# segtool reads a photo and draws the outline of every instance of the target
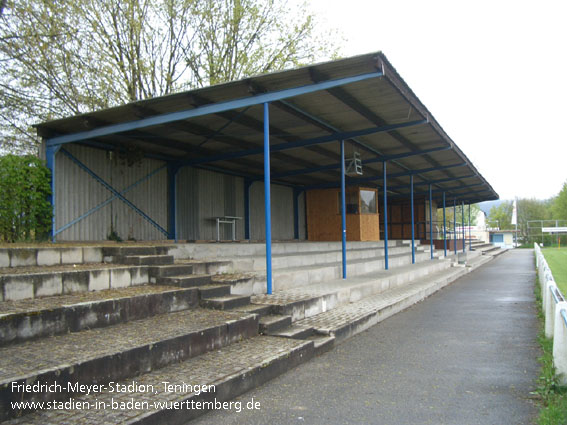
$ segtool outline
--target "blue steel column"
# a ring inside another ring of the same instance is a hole
[[[434,260],[433,239],[433,232],[432,228],[433,224],[432,219],[432,186],[433,185],[429,184],[429,207],[430,227],[429,237],[430,241],[430,258]]]
[[[344,144],[344,140],[341,140],[340,144],[341,158],[341,229],[342,251],[342,271],[343,279],[347,279],[347,270],[346,247],[346,212],[345,179],[345,159]]]
[[[443,193],[443,229],[444,249],[444,255],[446,258],[447,254],[447,249],[446,220],[446,196],[444,191]]]
[[[266,245],[266,256],[267,290],[268,295],[272,294],[272,271],[271,220],[271,202],[270,185],[271,181],[270,176],[270,156],[269,133],[269,104],[264,102],[264,175],[265,197],[265,223]]]
[[[168,205],[168,213],[169,221],[168,238],[173,240],[178,241],[177,230],[177,210],[176,205],[177,179],[177,175],[179,170],[179,166],[172,164],[167,164],[168,176],[168,190],[169,194]]]
[[[472,245],[471,220],[471,205],[469,202],[469,221],[468,219],[469,227],[469,251],[472,251]]]
[[[249,179],[244,179],[244,215],[245,235],[245,239],[250,240],[250,190],[252,185],[254,181]]]
[[[466,250],[466,244],[465,239],[466,235],[465,228],[464,223],[465,225],[464,218],[464,201],[462,201],[461,209],[462,217],[462,226],[463,244],[463,252],[467,251]]]
[[[414,197],[413,178],[413,174],[411,174],[410,177],[410,199],[411,221],[411,236],[412,258],[412,264],[415,264],[415,240],[414,217]]]
[[[456,214],[457,210],[456,209],[456,198],[454,198],[453,213],[454,211],[454,220],[453,225],[454,225],[453,229],[454,237],[453,236],[454,244],[454,250],[455,256],[457,253],[457,237],[456,218]]]
[[[56,242],[56,187],[55,158],[56,154],[60,147],[60,145],[56,146],[50,146],[46,148],[46,160],[47,166],[51,172],[51,194],[48,199],[51,205],[52,211],[52,221],[51,236],[52,242]]]
[[[385,270],[388,270],[389,266],[388,249],[388,229],[387,206],[387,164],[385,160],[383,163],[383,183],[384,199],[383,206],[384,214],[383,212],[384,218],[384,245],[385,261],[384,266],[385,264]]]

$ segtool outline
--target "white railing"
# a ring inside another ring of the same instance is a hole
[[[545,335],[549,338],[553,338],[553,359],[557,377],[562,385],[567,385],[567,303],[564,296],[558,288],[556,284],[550,269],[537,242],[534,246],[539,281],[542,293],[542,305],[545,318]]]

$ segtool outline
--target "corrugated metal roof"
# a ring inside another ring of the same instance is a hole
[[[415,123],[411,126],[347,137],[347,157],[356,149],[362,156],[364,174],[360,178],[348,178],[349,184],[382,185],[382,163],[376,160],[388,156],[433,149],[430,153],[388,160],[388,187],[393,195],[405,196],[409,194],[409,173],[424,169],[413,176],[417,192],[428,189],[419,183],[432,182],[436,199],[444,191],[451,197],[470,202],[498,199],[498,195],[405,83],[382,53],[377,52],[358,56],[245,79],[204,88],[136,102],[109,109],[40,124],[37,131],[48,141],[55,136],[74,134],[83,137],[75,143],[110,149],[139,149],[149,156],[252,177],[261,177],[263,172],[263,154],[257,151],[263,144],[263,105],[254,101],[262,95],[289,89],[307,87],[344,78],[376,73],[379,78],[372,78],[276,100],[270,103],[270,143],[272,147],[300,141],[325,138],[326,142],[272,153],[272,173],[275,182],[306,187],[338,185],[340,177],[339,163],[340,152],[336,134]],[[125,123],[139,123],[148,118],[181,111],[194,111],[237,99],[249,99],[246,106],[134,129],[92,137],[87,132]],[[243,151],[249,155],[237,156]]]

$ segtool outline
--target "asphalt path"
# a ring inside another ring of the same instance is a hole
[[[515,250],[506,253],[462,278],[418,304],[384,321],[309,362],[236,399],[242,403],[242,411],[230,410],[210,412],[190,424],[383,424],[516,425],[533,423],[538,409],[529,393],[535,388],[539,368],[537,359],[540,354],[536,339],[538,330],[534,293],[535,272],[533,250]],[[253,400],[259,409],[247,409],[246,404]]]

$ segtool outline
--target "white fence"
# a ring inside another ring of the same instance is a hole
[[[542,294],[542,302],[545,319],[545,335],[549,338],[553,338],[553,359],[559,381],[563,385],[567,385],[567,303],[563,295],[556,285],[554,278],[537,242],[534,246],[538,271],[538,276],[541,287]]]

